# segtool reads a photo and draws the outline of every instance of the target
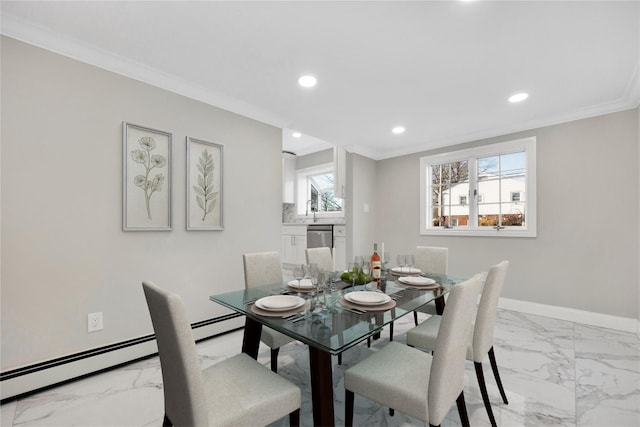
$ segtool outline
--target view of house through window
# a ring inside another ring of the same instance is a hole
[[[299,215],[308,215],[315,211],[317,215],[329,215],[342,212],[342,199],[336,197],[335,192],[335,183],[333,165],[323,165],[325,166],[315,167],[298,171],[297,188],[297,203]]]
[[[322,174],[308,176],[308,182],[310,194],[311,206],[316,212],[332,212],[341,211],[341,200],[335,197],[334,188],[334,177],[333,173],[324,173]]]
[[[531,196],[530,191],[535,188],[535,162],[535,138],[527,139],[427,157],[421,159],[424,179],[422,185],[425,202],[423,218],[423,230],[439,231],[450,229],[474,231],[491,230],[517,230],[535,233],[535,226],[528,223],[531,219],[529,213]]]

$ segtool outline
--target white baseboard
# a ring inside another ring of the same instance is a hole
[[[640,320],[632,318],[627,318],[569,308],[542,304],[524,301],[505,298],[500,298],[498,306],[502,309],[547,317],[600,327],[627,332],[635,333],[640,335]]]
[[[157,347],[155,339],[84,358],[80,357],[76,360],[60,364],[44,369],[34,369],[30,372],[11,378],[6,379],[1,382],[0,397],[3,400],[66,381],[135,360],[157,353]],[[193,329],[194,340],[198,340],[216,335],[239,328],[244,326],[245,318],[241,316]]]
[[[50,368],[39,370],[1,381],[0,397],[2,400],[6,399],[79,377],[148,356],[157,352],[155,339],[93,356],[54,366]],[[611,329],[640,334],[640,320],[631,318],[626,318],[593,312],[504,298],[500,298],[499,308],[509,310]],[[193,329],[194,338],[198,340],[239,328],[244,325],[244,316],[241,316]]]

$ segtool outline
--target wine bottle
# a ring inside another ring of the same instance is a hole
[[[381,259],[377,251],[377,243],[374,243],[374,249],[373,253],[371,257],[371,267],[372,281],[375,282],[377,288],[380,288],[381,272]]]

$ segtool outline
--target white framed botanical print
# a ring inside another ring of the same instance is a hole
[[[187,136],[187,175],[186,226],[187,230],[223,230],[223,211],[222,207],[223,193],[223,146]]]
[[[167,132],[123,122],[123,231],[172,231],[171,178],[171,156],[172,134]]]

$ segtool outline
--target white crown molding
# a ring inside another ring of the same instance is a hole
[[[525,313],[583,324],[626,332],[633,333],[640,335],[640,319],[627,318],[569,308],[542,304],[518,300],[504,298],[500,298],[498,306],[502,309]]]
[[[27,22],[10,14],[2,13],[0,30],[1,34],[50,51],[151,85],[252,119],[280,128],[286,127],[287,121],[270,112],[247,103],[212,91],[164,72],[91,45],[77,39],[71,38]]]
[[[160,88],[276,127],[285,128],[291,124],[286,120],[268,111],[247,103],[212,91],[151,67],[95,47],[76,39],[70,38],[29,23],[10,14],[2,13],[1,20],[0,33],[7,36],[68,57]],[[351,152],[376,160],[382,160],[479,140],[573,121],[635,108],[640,104],[640,67],[638,63],[622,97],[617,100],[571,112],[563,116],[529,121],[481,130],[477,132],[438,138],[408,147],[377,150],[359,145],[350,145]]]
[[[624,97],[614,101],[578,110],[562,116],[538,120],[534,120],[493,128],[486,129],[476,132],[437,139],[427,143],[396,149],[392,149],[375,153],[373,159],[380,160],[434,150],[440,148],[521,132],[575,121],[637,108],[640,102],[640,97],[638,90],[634,90],[634,86],[630,86]],[[359,147],[354,145],[354,152],[368,156],[366,150],[358,151]],[[640,87],[636,77],[635,87]]]

